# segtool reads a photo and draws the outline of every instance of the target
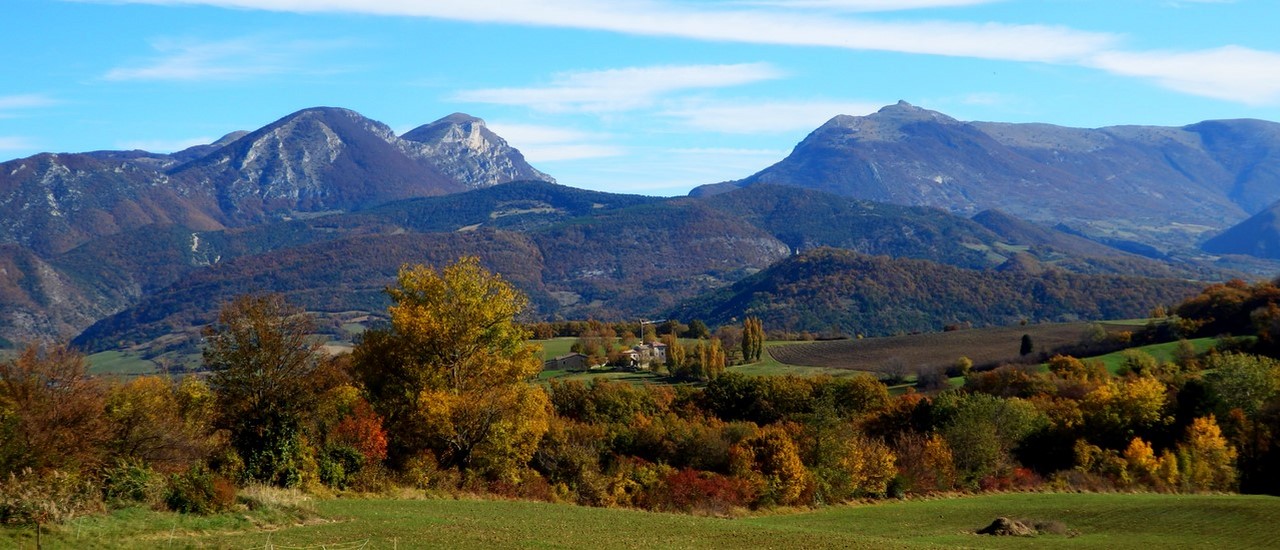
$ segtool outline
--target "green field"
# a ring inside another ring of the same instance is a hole
[[[1280,499],[1273,497],[1220,495],[1090,494],[1025,494],[990,495],[829,507],[814,511],[728,519],[512,501],[343,499],[316,502],[318,517],[298,520],[264,517],[258,511],[205,518],[131,509],[55,527],[43,537],[47,548],[268,548],[272,547],[351,548],[726,548],[1258,548],[1280,546],[1280,533],[1273,528],[1280,520]],[[973,533],[999,516],[1058,523],[1061,533],[1022,538],[980,536]],[[31,528],[0,527],[0,547],[34,548]]]
[[[119,351],[106,351],[90,355],[86,359],[89,365],[89,373],[97,375],[134,376],[157,373],[158,369],[156,363],[137,356]]]
[[[1129,349],[1145,352],[1163,363],[1172,361],[1173,352],[1178,345],[1177,341],[1138,347]],[[1124,362],[1124,350],[1104,355],[1088,358],[1092,360],[1097,360],[1102,362],[1110,373],[1115,374]],[[1199,338],[1190,341],[1198,353],[1202,353],[1213,347],[1218,339],[1215,338]]]

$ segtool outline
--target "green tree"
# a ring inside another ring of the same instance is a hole
[[[1031,338],[1029,334],[1024,334],[1021,338],[1019,355],[1025,356],[1031,354],[1033,351],[1033,343]]]
[[[527,298],[505,280],[483,268],[476,257],[465,257],[439,271],[419,265],[402,267],[397,285],[387,290],[392,300],[390,326],[369,331],[354,351],[354,370],[376,411],[384,418],[389,437],[388,457],[396,464],[427,450],[433,453],[442,465],[495,478],[516,480],[547,427],[550,406],[546,393],[526,382],[541,369],[537,346],[527,344],[528,332],[513,320],[526,306]]]
[[[1280,392],[1280,361],[1260,356],[1233,353],[1211,355],[1207,361],[1206,368],[1211,371],[1204,377],[1211,392],[1222,406],[1218,412],[1225,416],[1231,409],[1240,408],[1247,417],[1254,417],[1265,403]]]
[[[228,430],[231,444],[244,462],[246,479],[283,486],[295,486],[301,481],[301,427],[304,420],[314,409],[318,392],[313,376],[321,361],[320,343],[312,338],[314,323],[310,316],[287,303],[280,294],[242,296],[223,307],[215,324],[205,330],[204,366],[211,372],[209,385],[216,399],[217,426]]]
[[[698,339],[709,339],[711,336],[711,332],[705,323],[699,319],[696,319],[691,322],[685,335],[687,338]]]

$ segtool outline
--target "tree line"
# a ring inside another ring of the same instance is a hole
[[[605,381],[536,383],[541,362],[527,327],[515,322],[527,299],[471,257],[439,270],[406,265],[391,289],[387,323],[369,330],[350,354],[328,357],[311,338],[311,318],[278,296],[245,296],[226,305],[205,335],[205,377],[140,377],[124,383],[88,376],[83,356],[62,346],[31,346],[0,367],[0,522],[56,521],[117,506],[149,506],[203,514],[244,506],[237,489],[260,483],[317,492],[345,491],[388,492],[400,487],[659,510],[725,514],[748,507],[801,506],[949,491],[1042,488],[1072,490],[1235,491],[1280,493],[1274,436],[1280,428],[1280,365],[1264,353],[1271,337],[1260,334],[1253,350],[1232,339],[1206,354],[1183,345],[1168,363],[1133,353],[1119,375],[1070,356],[1054,356],[1045,366],[1010,366],[968,375],[962,388],[895,396],[875,377],[754,377],[721,370],[701,372],[702,384],[633,386]],[[1270,287],[1215,286],[1178,307],[1173,325],[1202,332],[1229,309],[1252,319],[1242,327],[1271,327]],[[751,320],[739,343],[744,355],[758,351],[762,328]],[[693,348],[700,364],[712,364],[713,351]],[[1253,308],[1227,296],[1256,297]]]

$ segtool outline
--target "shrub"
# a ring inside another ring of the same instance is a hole
[[[7,479],[0,479],[0,524],[10,523],[19,524],[38,524],[62,522],[83,515],[103,511],[101,496],[94,484],[82,479],[78,474],[56,470],[43,473],[37,473],[28,468],[19,472],[10,474]]]
[[[750,504],[755,497],[752,485],[746,481],[709,472],[702,472],[690,469],[684,469],[669,474],[663,479],[666,490],[666,497],[663,507],[669,510],[687,512],[699,512],[715,515],[727,515],[737,508],[742,508]]]
[[[366,457],[360,450],[346,445],[332,446],[318,458],[318,474],[321,482],[331,487],[342,489],[347,489],[351,481],[361,470],[365,463]]]
[[[123,507],[138,504],[155,507],[161,503],[165,494],[165,479],[144,464],[134,461],[120,460],[112,467],[103,471],[101,483],[102,495],[107,504],[112,507]]]
[[[168,490],[165,501],[170,509],[177,512],[199,514],[204,515],[228,510],[234,505],[236,497],[236,487],[225,478],[212,473],[202,465],[197,465],[185,472],[171,476]]]

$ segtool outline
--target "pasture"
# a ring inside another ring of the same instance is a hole
[[[306,504],[313,511],[295,516],[252,511],[207,517],[128,509],[52,527],[43,538],[47,548],[260,548],[283,547],[388,549],[397,548],[762,548],[1152,548],[1259,548],[1280,546],[1280,534],[1270,527],[1280,521],[1280,498],[1259,496],[1213,495],[1013,493],[845,505],[788,513],[769,513],[729,519],[531,502],[434,499],[333,499]],[[1054,523],[1053,532],[1029,537],[991,537],[974,533],[999,516]],[[0,547],[35,548],[31,528],[5,527],[0,528]]]

